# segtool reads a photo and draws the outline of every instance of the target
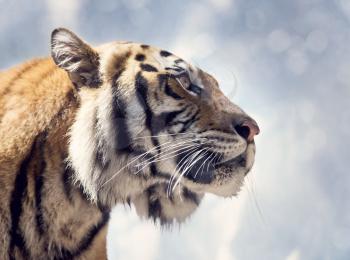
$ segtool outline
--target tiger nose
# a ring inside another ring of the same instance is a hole
[[[237,133],[242,137],[248,141],[252,141],[254,140],[254,136],[259,134],[260,132],[259,126],[257,124],[255,120],[248,118],[250,119],[245,119],[242,123],[236,124],[238,123],[234,123],[234,127]]]

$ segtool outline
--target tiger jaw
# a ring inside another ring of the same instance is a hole
[[[201,183],[193,179],[186,177],[183,181],[184,185],[196,192],[201,193],[209,192],[220,196],[227,197],[232,196],[237,194],[244,182],[244,179],[252,167],[254,163],[255,151],[255,144],[252,142],[247,145],[246,151],[242,154],[228,161],[216,165],[215,169],[212,173],[211,180],[206,183]]]

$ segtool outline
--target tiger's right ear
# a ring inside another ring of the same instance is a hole
[[[97,87],[102,84],[99,71],[99,57],[98,53],[76,35],[72,32],[64,28],[58,28],[53,31],[51,37],[51,54],[53,59],[57,66],[67,71],[74,85],[78,87],[86,86],[89,87]]]

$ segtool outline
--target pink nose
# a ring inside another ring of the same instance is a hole
[[[236,124],[235,129],[237,133],[248,141],[252,141],[254,140],[254,136],[259,134],[260,132],[260,130],[256,122],[252,119],[247,119],[240,124],[241,125],[237,125]]]

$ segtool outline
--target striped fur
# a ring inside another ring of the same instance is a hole
[[[205,193],[209,192],[223,196],[231,196],[236,194],[243,182],[244,177],[253,165],[255,148],[254,143],[246,141],[232,126],[237,121],[249,118],[239,107],[233,104],[222,94],[215,80],[208,74],[192,66],[169,52],[146,45],[127,42],[116,42],[93,48],[66,29],[56,29],[52,35],[52,58],[36,59],[0,73],[0,234],[0,259],[106,259],[106,231],[111,208],[119,203],[132,203],[139,215],[164,224],[182,221],[196,209]]]

